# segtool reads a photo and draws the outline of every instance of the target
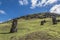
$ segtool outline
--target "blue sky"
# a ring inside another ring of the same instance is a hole
[[[54,13],[52,12],[59,14],[60,14],[60,10],[59,12],[60,8],[60,0],[0,0],[0,23],[8,20],[12,20],[11,19],[23,16],[35,13],[44,12],[51,12]]]

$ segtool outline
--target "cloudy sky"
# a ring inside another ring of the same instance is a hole
[[[44,12],[48,12],[60,14],[60,0],[0,0],[0,22],[2,22],[13,19],[14,18],[20,17],[26,15],[35,13]]]

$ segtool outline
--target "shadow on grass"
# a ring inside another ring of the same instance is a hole
[[[0,33],[1,34],[12,34],[9,32],[3,32],[5,33]]]

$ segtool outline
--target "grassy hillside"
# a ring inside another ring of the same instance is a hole
[[[22,18],[18,20],[18,26],[17,26],[18,32],[17,33],[9,33],[11,27],[11,23],[9,22],[7,23],[0,24],[0,40],[29,40],[28,38],[27,39],[25,39],[26,35],[30,35],[27,37],[32,36],[33,40],[39,40],[39,39],[34,38],[34,36],[36,37],[36,35],[32,34],[38,32],[39,35],[43,36],[47,34],[50,35],[50,38],[53,38],[49,40],[60,40],[60,22],[58,22],[56,25],[52,25],[52,21],[51,18],[37,19],[34,18],[34,19],[29,19],[29,20],[22,19]],[[40,25],[41,20],[44,20],[45,19],[47,22],[44,25]],[[47,38],[47,37],[49,37],[49,36],[45,36]],[[57,19],[60,19],[60,18],[57,18]],[[40,34],[40,32],[43,32]],[[32,40],[31,38],[30,40]],[[40,40],[42,40],[41,38]],[[45,40],[47,40],[46,38]],[[33,35],[34,35],[34,36]],[[39,37],[40,37],[40,36]]]

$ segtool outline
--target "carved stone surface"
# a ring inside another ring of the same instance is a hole
[[[55,16],[52,16],[52,22],[53,24],[57,24],[57,21]]]
[[[43,24],[46,23],[45,19],[44,21],[43,19],[41,22],[41,25],[45,25]]]
[[[12,26],[10,30],[10,34],[11,33],[17,32],[17,19],[13,19]]]

